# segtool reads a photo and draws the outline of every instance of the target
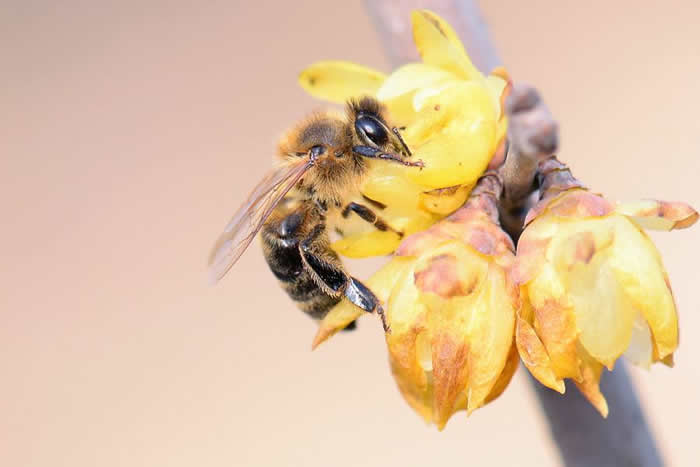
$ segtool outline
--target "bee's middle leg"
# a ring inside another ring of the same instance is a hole
[[[334,254],[319,254],[320,248],[313,248],[317,241],[325,230],[325,225],[319,223],[300,244],[300,252],[303,260],[324,290],[330,295],[335,296],[344,295],[351,303],[368,312],[375,312],[380,316],[385,332],[390,332],[383,309],[379,300],[370,289],[358,280],[348,275],[344,270],[339,258]]]
[[[342,210],[341,214],[343,218],[348,218],[353,212],[365,221],[373,225],[377,230],[384,231],[391,231],[403,238],[403,233],[392,228],[370,208],[364,205],[355,202],[351,202]]]

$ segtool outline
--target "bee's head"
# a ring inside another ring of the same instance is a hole
[[[315,165],[326,165],[335,163],[335,160],[343,159],[348,153],[352,136],[346,122],[338,115],[331,113],[319,113],[311,116],[296,126],[287,133],[280,143],[280,153],[285,157],[292,158],[307,157],[314,161]]]
[[[347,105],[347,113],[348,121],[352,123],[353,152],[359,156],[374,157],[397,160],[411,156],[411,152],[401,136],[398,129],[389,126],[385,117],[385,111],[380,102],[373,98],[365,97],[358,100],[350,100]]]

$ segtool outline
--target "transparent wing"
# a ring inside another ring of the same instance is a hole
[[[290,166],[284,166],[273,169],[253,190],[247,199],[236,212],[224,231],[217,240],[210,254],[208,263],[210,279],[212,283],[221,279],[236,262],[252,241],[259,230],[277,205],[289,191],[292,187],[296,185],[311,165],[308,160],[302,160],[298,163]]]

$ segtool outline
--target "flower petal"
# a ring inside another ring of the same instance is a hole
[[[624,354],[629,361],[638,366],[649,369],[653,359],[653,343],[650,329],[647,323],[642,316],[638,313],[633,324],[632,336],[630,341],[630,345]]]
[[[606,399],[600,391],[599,384],[603,366],[589,355],[586,352],[583,348],[579,348],[579,354],[581,358],[581,372],[582,378],[578,381],[574,381],[580,391],[599,412],[605,418],[607,418],[608,412],[608,407]]]
[[[413,11],[411,17],[412,21],[414,41],[424,63],[436,66],[452,72],[464,79],[484,81],[484,77],[472,63],[457,35],[449,24],[433,13],[427,10]]]
[[[683,229],[692,226],[698,219],[699,213],[689,205],[681,202],[671,202],[651,200],[641,201],[621,204],[617,205],[615,211],[631,218],[639,225],[647,229],[667,231],[675,229]]]
[[[415,156],[424,162],[425,166],[422,170],[405,170],[406,176],[417,184],[430,188],[441,188],[474,183],[485,170],[496,148],[496,134],[498,127],[496,113],[487,90],[471,82],[462,81],[454,84],[434,96],[427,98],[417,120],[407,128],[404,136],[409,146],[413,149]]]
[[[546,349],[551,361],[553,370],[559,378],[580,378],[576,348],[578,340],[578,329],[576,325],[576,318],[567,297],[565,287],[551,264],[546,263],[542,265],[541,272],[528,283],[528,295],[534,311],[533,327]]]
[[[616,219],[618,223],[616,231],[617,239],[611,259],[617,280],[621,285],[626,296],[647,321],[651,330],[659,359],[663,359],[678,347],[678,320],[674,301],[659,254],[652,242],[631,222],[624,217],[620,216]]]
[[[558,377],[554,371],[552,365],[551,360],[543,344],[532,326],[533,313],[530,305],[526,298],[521,295],[523,304],[516,319],[516,338],[515,340],[520,357],[524,364],[536,379],[544,385],[563,394],[565,391],[565,386],[562,378]]]
[[[389,75],[382,85],[377,91],[376,96],[379,100],[385,101],[393,99],[422,88],[433,87],[452,80],[458,79],[454,74],[437,67],[420,63],[410,63],[400,67]]]
[[[302,71],[299,77],[299,83],[308,93],[317,98],[341,104],[346,102],[350,98],[375,94],[386,79],[386,74],[353,63],[341,61],[322,61],[314,64]]]
[[[589,264],[578,263],[568,275],[569,295],[574,308],[577,325],[580,331],[579,339],[590,355],[611,369],[615,361],[628,348],[632,334],[632,326],[637,312],[633,304],[627,298],[616,278],[615,272],[607,261],[607,252],[595,253]]]
[[[453,212],[463,205],[472,189],[473,185],[461,185],[445,188],[437,189],[426,192],[420,193],[420,203],[423,208],[429,212],[445,216]]]
[[[499,397],[505,390],[509,384],[519,365],[520,360],[517,348],[514,342],[509,353],[504,369],[485,400],[483,404],[487,404]]]
[[[341,255],[351,258],[363,258],[375,256],[382,256],[390,254],[396,249],[401,241],[401,237],[396,232],[390,231],[380,231],[375,229],[370,231],[346,236],[332,243],[331,248]]]
[[[319,324],[319,328],[312,344],[312,349],[314,349],[355,320],[366,313],[358,307],[345,300],[343,300],[329,311]],[[395,257],[388,263],[378,271],[367,281],[367,285],[382,302],[386,302],[389,296],[391,290],[400,276],[412,260],[409,258],[403,258]]]

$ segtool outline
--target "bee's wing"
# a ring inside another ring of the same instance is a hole
[[[235,263],[253,240],[255,236],[276,206],[289,191],[293,187],[297,184],[307,170],[312,166],[308,159],[292,165],[277,167],[267,174],[263,179],[253,190],[246,201],[242,204],[217,240],[210,254],[208,263],[211,282],[215,282],[222,278]]]

